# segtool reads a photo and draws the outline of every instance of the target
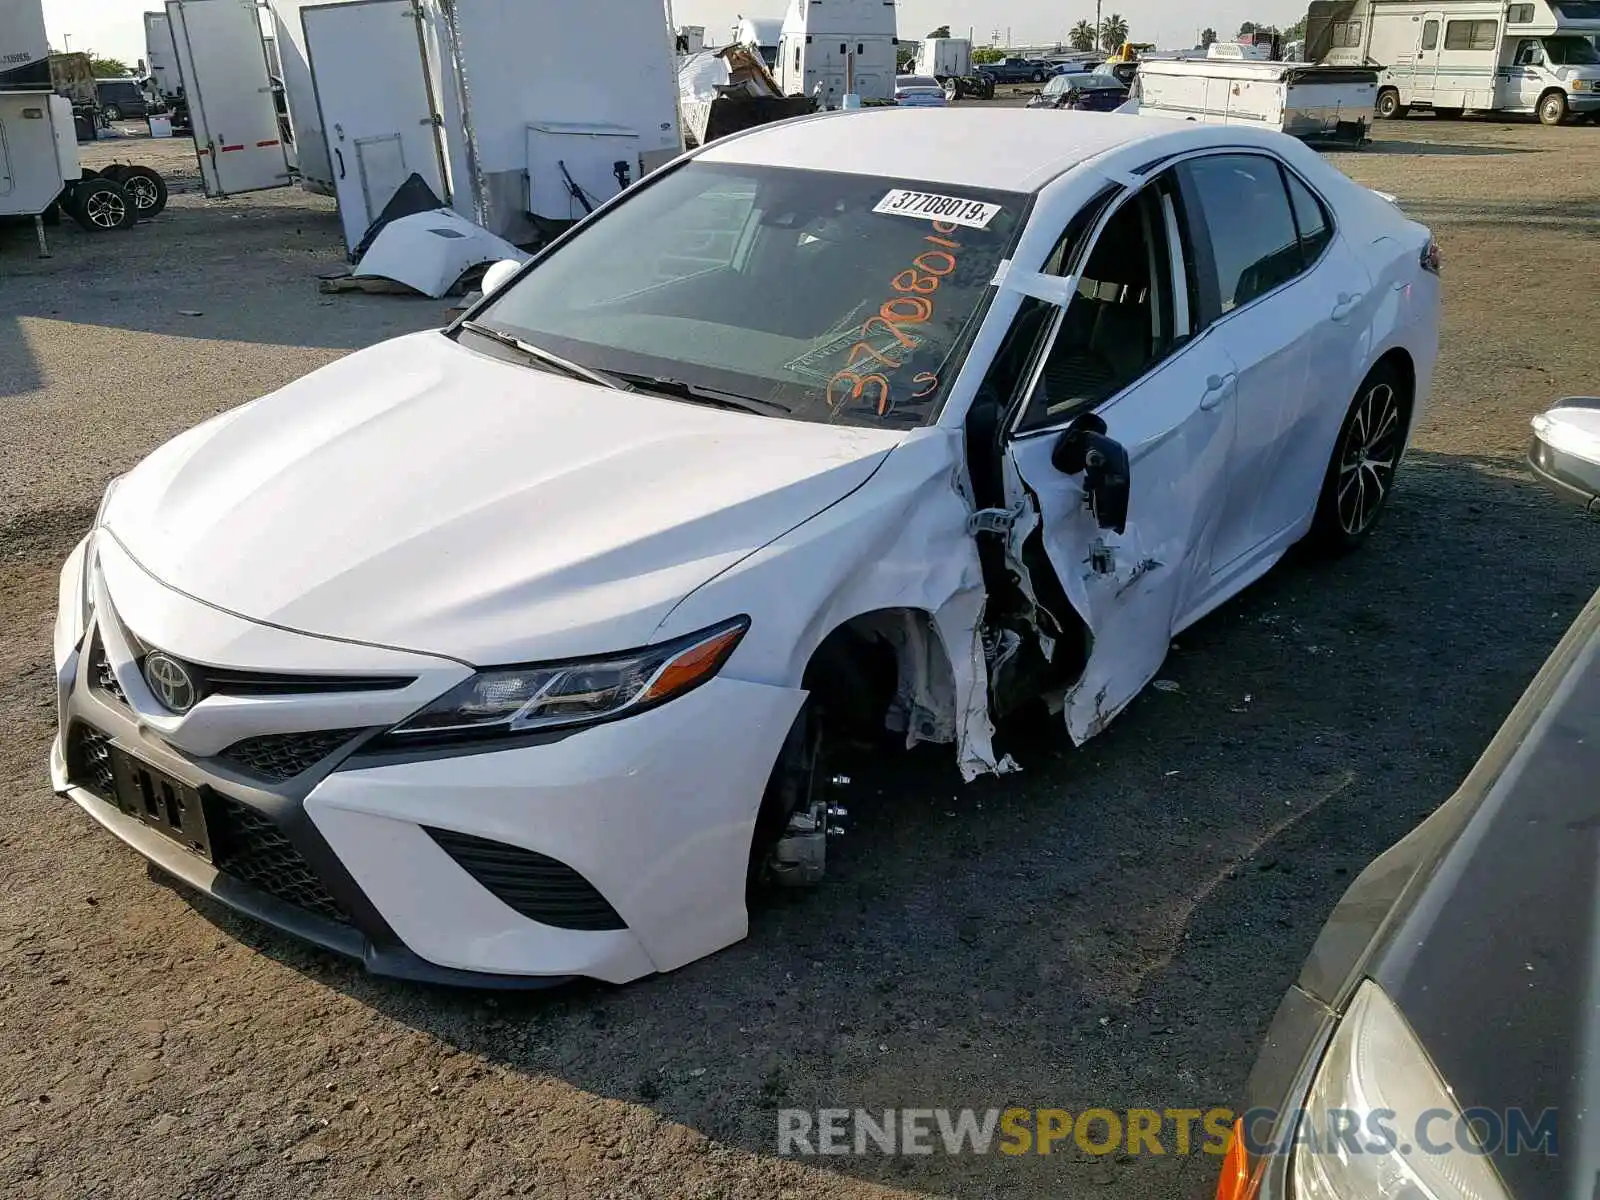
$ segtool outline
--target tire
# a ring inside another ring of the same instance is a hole
[[[102,106],[101,112],[102,116],[106,122],[116,122],[123,120],[123,114],[119,106],[112,104]]]
[[[777,883],[771,863],[773,850],[784,836],[792,814],[812,808],[824,785],[821,775],[825,753],[822,716],[814,698],[808,698],[797,715],[775,761],[755,821],[747,870],[747,896],[752,897]]]
[[[1030,78],[1031,82],[1037,83],[1041,83],[1045,81],[1046,77],[1042,71],[1035,71]]]
[[[1325,553],[1335,556],[1349,553],[1363,544],[1385,510],[1408,434],[1411,400],[1395,368],[1381,362],[1370,372],[1358,390],[1341,425],[1327,469],[1308,540]]]
[[[1556,126],[1566,123],[1569,113],[1569,108],[1566,96],[1563,92],[1551,91],[1542,96],[1538,108],[1538,116],[1541,123],[1548,126]]]
[[[1408,111],[1407,106],[1401,104],[1397,90],[1391,89],[1385,89],[1378,97],[1376,105],[1376,114],[1379,119],[1387,120],[1404,118]]]
[[[993,100],[995,96],[995,84],[993,79],[985,79],[982,88],[981,98],[984,100]]]
[[[168,198],[168,189],[163,177],[151,168],[138,165],[126,165],[120,167],[115,181],[121,185],[134,205],[138,219],[150,219],[160,214],[166,206]]]
[[[103,177],[97,177],[79,183],[73,190],[69,212],[87,232],[100,232],[130,228],[136,220],[136,211],[132,201],[122,187],[114,181]]]
[[[1457,120],[1462,118],[1465,109],[1458,107],[1435,107],[1433,111],[1436,118],[1446,120]]]
[[[51,227],[59,226],[62,218],[62,206],[59,200],[55,200],[41,213],[41,218],[44,225]]]

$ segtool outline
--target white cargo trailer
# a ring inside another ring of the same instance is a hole
[[[351,0],[299,5],[303,44],[347,244],[353,250],[405,180],[416,173],[441,200],[499,237],[521,244],[537,241],[681,153],[674,34],[660,0],[588,0],[577,8],[562,0]],[[296,142],[311,142],[311,132],[290,99]],[[302,151],[302,172],[315,169],[309,144]],[[285,38],[285,72],[291,70]]]
[[[853,93],[863,100],[890,100],[894,98],[898,48],[896,13],[893,0],[792,0],[779,45],[777,77],[786,94],[816,96],[826,108],[840,108],[844,95]]]
[[[180,79],[191,122],[199,170],[206,196],[218,197],[289,185],[292,177],[272,95],[258,11],[253,0],[166,0]]]
[[[157,91],[169,104],[181,94],[181,79],[178,71],[176,47],[172,36],[171,23],[166,12],[143,13],[149,76]]]
[[[0,216],[35,217],[41,253],[47,253],[40,216],[60,197],[65,182],[79,178],[75,131],[70,101],[53,93],[43,12],[36,0],[23,0],[0,9]]]
[[[333,164],[318,111],[316,94],[307,57],[301,8],[311,0],[267,0],[278,57],[290,127],[293,138],[300,186],[308,192],[329,196],[336,194]]]
[[[1242,124],[1276,129],[1306,140],[1329,140],[1361,144],[1374,117],[1379,72],[1374,68],[1319,66],[1289,63],[1234,60],[1146,60],[1139,63],[1136,88],[1140,113],[1224,125]]]

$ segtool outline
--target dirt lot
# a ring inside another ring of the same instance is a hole
[[[1600,387],[1591,281],[1600,276],[1600,129],[1418,120],[1381,127],[1379,143],[1336,161],[1435,226],[1447,264],[1446,332],[1432,406],[1384,528],[1364,555],[1334,567],[1292,562],[1183,637],[1164,671],[1178,690],[1149,692],[1084,752],[1046,743],[1020,747],[1025,774],[961,787],[945,753],[916,754],[857,781],[854,826],[827,886],[758,914],[748,941],[666,978],[551,996],[491,998],[394,986],[167,888],[48,785],[49,641],[59,561],[91,518],[103,483],[171,434],[361,345],[442,320],[437,301],[317,295],[313,272],[341,260],[331,203],[288,191],[210,203],[193,192],[192,158],[167,215],[119,236],[56,231],[54,259],[36,260],[27,228],[0,229],[0,868],[0,1187],[8,1197],[604,1196],[715,1197],[915,1195],[1189,1197],[1208,1193],[1216,1163],[1202,1156],[777,1159],[775,1108],[920,1106],[1205,1107],[1234,1101],[1269,1016],[1332,904],[1355,872],[1447,796],[1600,577],[1600,536],[1527,482],[1520,460],[1529,417],[1556,396]],[[126,141],[89,150],[179,168],[187,145]]]

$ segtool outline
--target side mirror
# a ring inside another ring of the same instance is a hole
[[[488,266],[481,280],[480,289],[484,296],[488,296],[503,286],[520,270],[523,264],[514,260],[501,259]]]
[[[1120,443],[1107,436],[1105,422],[1094,413],[1086,413],[1073,422],[1060,436],[1052,453],[1052,464],[1067,475],[1084,474],[1083,488],[1086,501],[1099,526],[1121,534],[1125,532],[1131,493],[1131,474],[1128,453]]]
[[[1532,421],[1534,434],[1528,453],[1528,461],[1535,475],[1555,494],[1584,506],[1591,514],[1600,515],[1600,397],[1566,398]]]

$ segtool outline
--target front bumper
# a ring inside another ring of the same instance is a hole
[[[804,693],[721,677],[655,710],[605,725],[533,739],[488,753],[373,753],[371,740],[397,718],[376,719],[374,705],[418,704],[386,693],[276,697],[267,705],[218,696],[173,719],[147,694],[128,648],[135,639],[191,661],[260,672],[286,657],[303,664],[318,641],[209,610],[164,588],[142,586],[109,548],[110,574],[91,566],[96,604],[90,626],[74,639],[76,594],[64,581],[56,647],[59,731],[51,756],[52,785],[158,868],[235,910],[360,962],[376,974],[467,986],[538,986],[582,975],[616,983],[680,966],[745,936],[744,892],[751,831],[768,775]],[[89,765],[117,749],[195,789],[217,825],[213,861],[190,851],[118,805],[110,776]],[[249,731],[251,717],[293,725],[302,702],[314,719],[346,734],[340,745],[286,780],[253,777],[223,745]],[[437,695],[460,670],[430,673],[425,657],[402,665]],[[219,658],[218,645],[254,647],[246,661]],[[272,655],[275,640],[294,645],[294,655]]]
[[[1568,91],[1566,95],[1569,112],[1586,114],[1600,111],[1600,92],[1574,92]]]

